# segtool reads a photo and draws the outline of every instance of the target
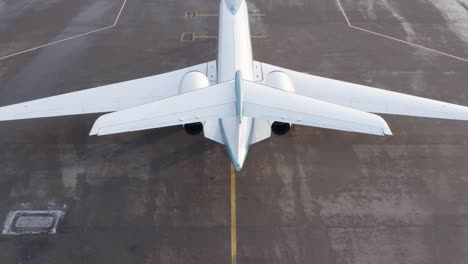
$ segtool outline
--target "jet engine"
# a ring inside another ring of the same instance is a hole
[[[295,89],[293,84],[291,80],[284,72],[278,71],[273,71],[269,73],[268,73],[264,79],[263,83],[268,86],[271,87],[289,92],[295,92]]]
[[[193,71],[187,73],[182,79],[179,85],[179,92],[180,94],[192,91],[198,89],[210,86],[209,80],[206,75],[198,71]],[[183,127],[186,132],[191,135],[198,135],[203,132],[203,125],[200,121],[196,123],[184,124]]]
[[[188,134],[193,135],[199,135],[203,130],[203,124],[200,122],[196,122],[198,123],[193,123],[185,124],[183,125],[184,129]]]
[[[184,75],[184,76],[181,80],[179,86],[179,92],[180,94],[192,91],[198,89],[210,86],[210,85],[209,81],[206,75],[198,71],[191,71]]]
[[[290,123],[286,123],[280,122],[275,121],[271,126],[271,129],[274,134],[281,136],[286,135],[289,131],[291,127],[291,125]]]
[[[293,84],[289,77],[283,72],[279,71],[273,71],[268,73],[265,78],[263,82],[267,86],[293,93],[296,91]],[[286,123],[274,121],[271,126],[271,129],[274,134],[282,136],[287,134],[291,127],[291,123]]]

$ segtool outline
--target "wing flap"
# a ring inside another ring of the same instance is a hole
[[[216,120],[220,118],[235,116],[236,112],[235,107],[235,94],[232,81],[200,89],[160,100],[143,105],[101,116],[95,123],[89,135],[103,135],[134,131],[148,129],[199,122],[203,122],[209,120]]]
[[[244,115],[252,117],[257,119],[272,120],[288,123],[346,131],[355,132],[378,135],[390,135],[392,134],[386,122],[380,117],[376,115],[337,105],[277,89],[256,83],[244,81],[245,96],[244,101]]]

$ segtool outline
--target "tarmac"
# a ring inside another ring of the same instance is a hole
[[[391,137],[379,137],[296,126],[285,136],[276,136],[252,146],[243,170],[235,174],[236,185],[234,190],[229,159],[223,146],[199,136],[190,136],[178,127],[101,137],[88,137],[89,131],[99,114],[81,116],[0,122],[0,223],[11,211],[64,209],[65,214],[58,226],[56,234],[0,236],[0,263],[277,263],[360,264],[364,263],[459,264],[468,262],[468,122],[383,115],[395,135]],[[24,1],[0,0],[0,106],[157,74],[216,59],[217,12],[219,0],[134,0]],[[468,105],[468,0],[249,0],[254,53],[256,60],[312,74],[460,104]],[[184,31],[199,37],[181,42]],[[231,207],[235,207],[235,226],[231,220]],[[231,203],[232,190],[237,198]]]

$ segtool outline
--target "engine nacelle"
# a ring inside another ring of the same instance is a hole
[[[291,80],[284,72],[278,71],[273,71],[268,73],[265,78],[263,82],[266,85],[278,89],[294,93],[295,89],[293,84]],[[274,134],[281,136],[286,135],[290,131],[291,125],[290,123],[276,122],[272,122],[271,129]]]
[[[291,125],[290,123],[286,123],[280,122],[275,121],[271,126],[271,129],[274,134],[281,136],[285,135],[290,131]]]
[[[195,123],[185,124],[183,126],[185,131],[189,134],[192,135],[198,135],[203,132],[203,124],[199,122]]]
[[[290,92],[295,92],[295,89],[293,84],[291,80],[284,72],[278,71],[273,71],[269,73],[268,73],[264,79],[263,83],[268,86],[278,89]]]
[[[181,81],[179,85],[179,92],[180,94],[192,91],[198,89],[210,86],[209,80],[206,75],[198,71],[192,71],[185,74]],[[198,135],[203,132],[203,124],[199,122],[195,123],[185,124],[183,126],[186,132],[191,135]]]
[[[191,71],[184,75],[179,85],[179,92],[180,94],[195,90],[196,89],[202,88],[210,86],[210,83],[206,75],[198,71]]]

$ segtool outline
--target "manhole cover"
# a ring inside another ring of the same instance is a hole
[[[47,211],[30,211],[14,211],[10,212],[7,216],[2,234],[10,234],[14,235],[27,234],[40,234],[44,233],[55,234],[58,223],[63,216],[65,212],[59,210]]]

